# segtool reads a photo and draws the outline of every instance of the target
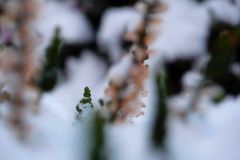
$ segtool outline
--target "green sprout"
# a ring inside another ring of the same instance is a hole
[[[80,103],[76,106],[76,110],[80,115],[82,112],[82,108],[81,110],[80,106],[84,105],[82,106],[87,105],[89,105],[92,109],[93,107],[93,105],[91,95],[91,89],[90,91],[89,87],[85,87],[84,89],[83,98],[78,102]]]

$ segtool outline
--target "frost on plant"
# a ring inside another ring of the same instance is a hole
[[[1,81],[5,84],[3,85],[11,88],[11,97],[8,102],[9,102],[11,113],[5,116],[11,126],[20,138],[24,138],[28,132],[28,125],[26,121],[25,122],[25,117],[29,111],[33,111],[37,104],[37,97],[38,91],[37,87],[33,82],[33,80],[37,74],[36,59],[35,54],[36,40],[36,36],[35,31],[32,26],[34,18],[36,17],[37,11],[37,4],[35,0],[23,1],[14,1],[10,0],[2,3],[4,9],[1,14],[1,42],[5,46],[1,50],[0,69],[1,67]],[[30,92],[32,96],[28,96]]]
[[[37,157],[41,160],[75,159],[82,160],[128,160],[132,159],[141,160],[180,160],[197,159],[201,160],[224,159],[235,160],[239,155],[239,148],[231,144],[239,144],[240,127],[234,123],[239,119],[240,87],[240,13],[238,0],[213,1],[209,0],[76,0],[0,0],[0,132],[1,142],[0,159],[13,160],[18,159],[31,160]],[[14,138],[13,133],[23,140],[24,144],[19,144],[19,139]],[[73,119],[76,126],[70,126]],[[90,89],[87,85],[95,87]],[[72,143],[77,143],[78,148]]]
[[[157,20],[153,17],[157,10],[159,12],[163,12],[165,8],[161,2],[157,1],[153,1],[151,2],[144,2],[139,4],[143,6],[144,10],[142,10],[143,14],[141,22],[134,33],[130,34],[130,38],[133,42],[133,45],[130,50],[128,54],[130,63],[129,68],[125,68],[126,76],[121,78],[123,79],[120,81],[114,77],[111,77],[109,84],[106,90],[106,95],[110,97],[106,105],[108,107],[110,114],[110,121],[115,122],[122,122],[130,119],[133,117],[137,117],[144,114],[142,108],[146,106],[141,102],[141,96],[147,96],[146,92],[144,89],[144,83],[148,75],[148,70],[149,66],[145,62],[149,57],[149,53],[148,46],[150,42],[154,39],[154,32],[149,29],[155,25],[156,25]]]
[[[91,89],[90,91],[89,87],[85,87],[84,90],[83,97],[79,102],[76,107],[77,115],[77,119],[81,119],[85,117],[85,118],[90,115],[94,107],[92,102],[91,93]]]

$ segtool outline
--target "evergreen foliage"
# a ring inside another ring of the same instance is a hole
[[[155,82],[156,82],[157,96],[157,101],[155,109],[156,109],[155,113],[156,113],[153,123],[152,138],[153,145],[156,147],[159,147],[164,148],[164,142],[166,135],[166,130],[167,112],[167,98],[166,81],[166,77],[165,73],[159,73],[161,74],[157,74]]]
[[[47,48],[46,50],[45,61],[41,75],[39,75],[38,84],[41,89],[41,90],[46,92],[50,91],[54,88],[58,81],[58,71],[59,67],[60,51],[62,44],[63,41],[61,37],[60,36],[60,28],[56,28],[54,35],[50,44]]]
[[[234,95],[238,95],[240,91],[240,78],[239,76],[232,73],[231,68],[232,64],[237,62],[237,58],[240,54],[238,50],[240,43],[240,28],[239,26],[235,26],[235,27],[224,24],[215,24],[212,28],[208,43],[208,49],[210,53],[211,58],[206,68],[205,75],[206,79],[221,86],[227,94]]]
[[[89,106],[92,108],[93,108],[92,100],[91,95],[91,89],[90,91],[89,87],[85,87],[84,90],[83,97],[79,102],[79,103],[76,107],[76,111],[80,114],[83,112],[81,107],[82,105],[86,107]]]

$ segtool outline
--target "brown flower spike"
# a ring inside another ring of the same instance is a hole
[[[125,79],[121,83],[111,80],[107,89],[106,88],[106,93],[110,98],[107,104],[110,114],[110,122],[123,122],[130,119],[132,117],[137,117],[144,114],[142,108],[146,106],[141,101],[141,96],[146,96],[148,92],[144,90],[144,83],[148,75],[148,65],[144,63],[149,57],[148,45],[154,38],[154,33],[150,30],[152,26],[158,24],[155,19],[151,16],[157,11],[163,11],[163,4],[156,1],[153,2],[148,2],[144,3],[145,7],[142,23],[136,29],[135,33],[128,33],[127,37],[132,40],[134,44],[131,49],[130,53],[132,54],[131,59],[131,64],[127,71],[127,75]]]

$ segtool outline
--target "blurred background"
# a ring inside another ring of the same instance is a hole
[[[240,160],[240,125],[238,125],[240,110],[240,0],[235,0],[0,0],[0,159],[5,160],[181,160]]]

